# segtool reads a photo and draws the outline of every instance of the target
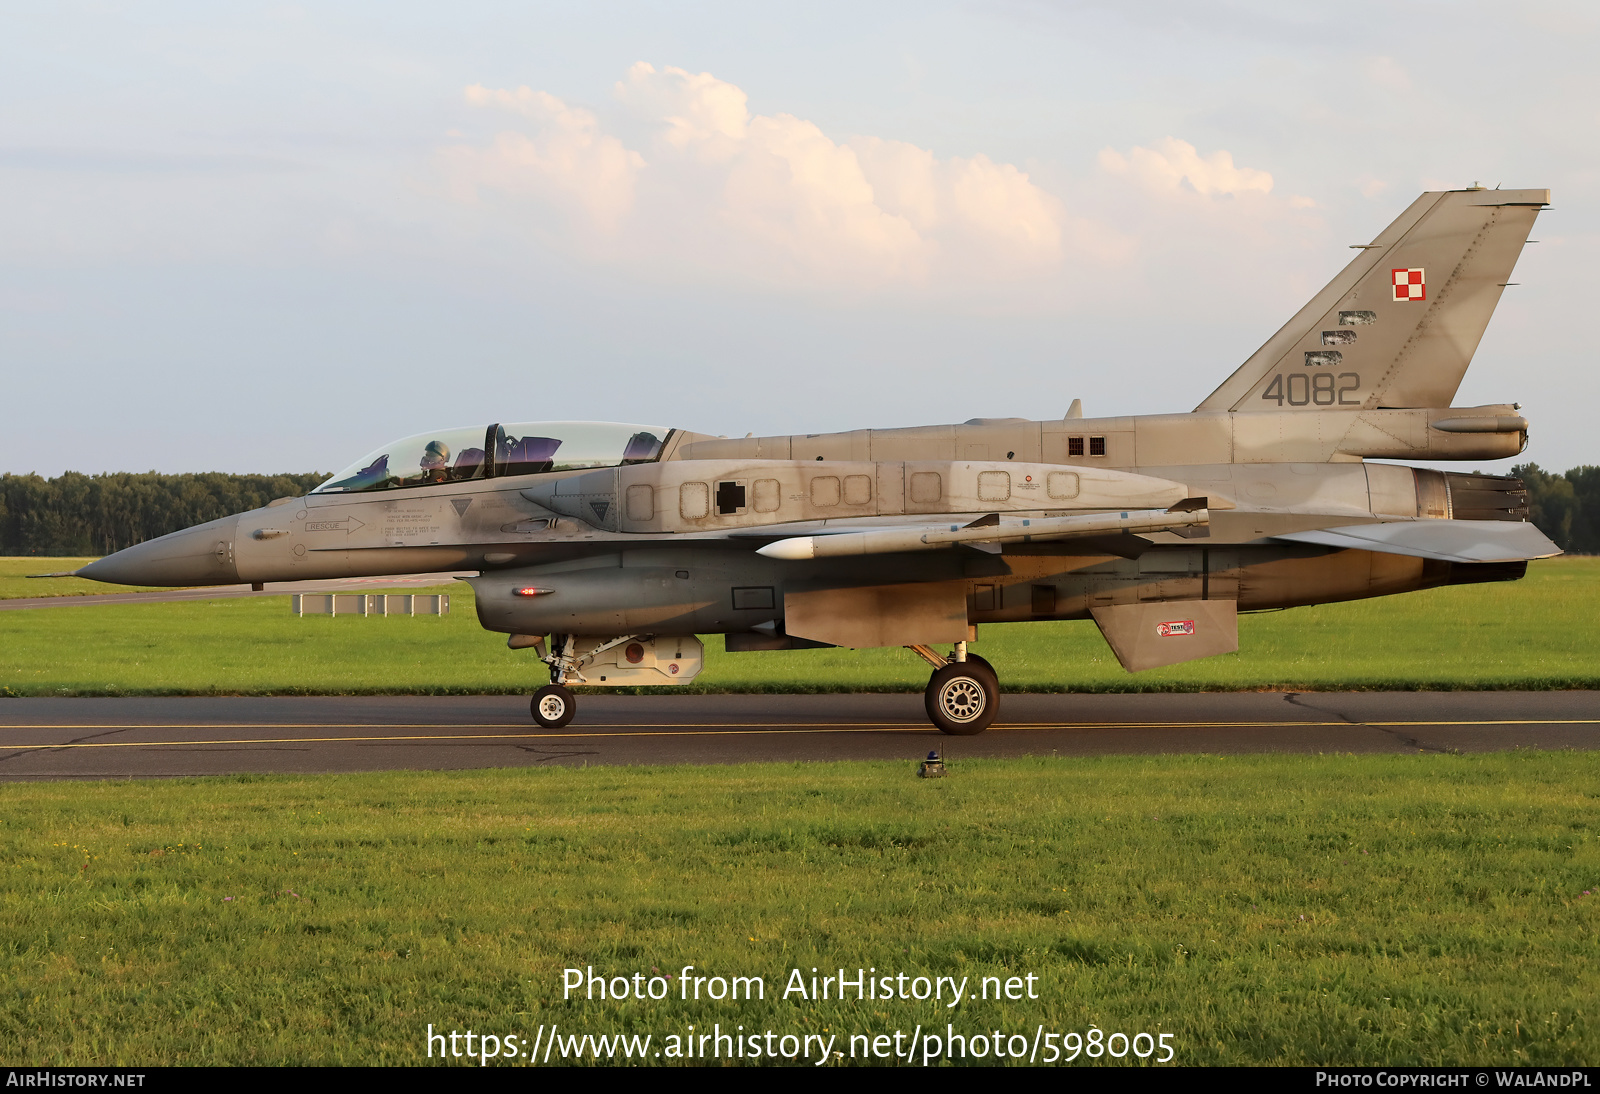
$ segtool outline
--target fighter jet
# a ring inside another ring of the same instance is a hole
[[[946,734],[979,734],[997,715],[998,671],[967,648],[982,624],[1092,618],[1124,668],[1134,672],[1238,650],[1237,613],[1364,598],[1445,585],[1519,579],[1528,562],[1560,551],[1528,522],[1525,487],[1514,478],[1433,470],[1374,460],[1490,461],[1520,454],[1530,428],[1517,403],[1455,408],[1451,403],[1548,191],[1474,188],[1423,194],[1191,413],[1085,418],[1077,400],[1062,420],[972,419],[960,424],[730,439],[665,426],[563,421],[490,424],[430,431],[382,445],[308,493],[139,544],[83,567],[80,576],[118,583],[189,586],[471,570],[480,624],[547,665],[550,683],[532,695],[531,717],[546,728],[567,725],[577,708],[573,687],[687,683],[703,666],[702,634],[724,634],[727,651],[904,647],[933,666],[925,695],[928,718]]]

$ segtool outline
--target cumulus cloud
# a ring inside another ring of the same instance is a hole
[[[638,117],[663,125],[666,142],[681,148],[693,148],[699,153],[728,157],[736,153],[737,143],[748,136],[750,119],[746,92],[707,73],[695,74],[670,66],[658,72],[650,63],[638,62],[614,88],[615,97]]]
[[[1105,268],[1102,280],[1116,291],[1101,292],[1102,308],[1117,307],[1116,300],[1183,300],[1240,314],[1240,308],[1261,307],[1265,323],[1281,309],[1295,307],[1318,287],[1293,279],[1292,270],[1303,267],[1307,255],[1332,253],[1324,214],[1312,199],[1279,193],[1278,181],[1268,171],[1239,163],[1228,149],[1205,148],[1171,136],[1139,146],[1103,149],[1096,158],[1097,170],[1073,183],[1073,208],[1092,209],[1137,243],[1137,253],[1121,268]],[[1241,302],[1237,286],[1259,279],[1262,269],[1286,272],[1268,291]],[[1085,296],[1099,287],[1088,285]]]
[[[1219,150],[1203,158],[1193,144],[1169,136],[1156,143],[1154,148],[1135,147],[1126,154],[1107,148],[1099,153],[1099,164],[1103,170],[1113,175],[1126,177],[1148,190],[1160,192],[1191,192],[1203,197],[1236,196],[1251,193],[1269,194],[1273,187],[1273,177],[1265,171],[1235,166],[1231,152]]]
[[[511,131],[500,132],[488,148],[453,147],[445,151],[458,194],[470,197],[478,185],[547,200],[582,210],[594,228],[612,235],[634,205],[637,178],[645,163],[642,157],[602,131],[593,112],[572,107],[555,97],[523,86],[514,91],[492,90],[475,84],[464,91],[467,102],[478,107],[494,107],[519,114],[534,124],[533,134]]]
[[[1356,186],[1359,193],[1369,200],[1377,197],[1389,188],[1388,182],[1369,174],[1363,174],[1357,179]]]
[[[1384,56],[1375,56],[1367,59],[1363,66],[1367,77],[1377,88],[1387,91],[1409,94],[1414,91],[1413,81],[1408,71],[1392,57]]]
[[[645,134],[631,148],[593,113],[531,88],[495,90],[476,85],[465,90],[470,105],[515,114],[520,125],[497,134],[488,146],[458,145],[444,151],[456,194],[470,199],[486,189],[583,214],[563,225],[571,233],[610,236],[613,254],[624,253],[638,260],[696,264],[757,276],[861,284],[921,284],[942,273],[1007,279],[1060,264],[1068,236],[1104,243],[1106,236],[1068,218],[1060,201],[1034,184],[1025,171],[982,155],[942,158],[912,144],[869,137],[836,140],[809,121],[787,114],[751,115],[745,91],[710,74],[638,63],[614,87],[614,100]]]
[[[927,151],[907,143],[867,137],[849,143],[882,209],[909,222],[920,233],[958,235],[975,244],[987,241],[989,246],[1030,265],[1051,264],[1060,258],[1065,219],[1059,201],[1032,183],[1027,175],[1012,164],[997,164],[981,153],[971,158],[954,157],[941,161]]]
[[[589,109],[532,88],[466,87],[465,102],[492,121],[491,136],[461,138],[441,152],[456,196],[489,204],[497,231],[527,226],[543,241],[652,278],[702,278],[854,291],[904,288],[964,294],[979,286],[1005,287],[988,297],[997,306],[1114,297],[1138,272],[1140,241],[1215,234],[1281,236],[1285,217],[1304,216],[1314,201],[1275,195],[1271,173],[1237,164],[1226,149],[1205,152],[1174,136],[1127,150],[1104,149],[1093,169],[1075,179],[1057,179],[1067,200],[1041,187],[1023,167],[982,154],[942,156],[912,143],[875,136],[829,134],[810,121],[784,112],[753,113],[744,90],[711,74],[640,62],[614,84],[610,103]]]

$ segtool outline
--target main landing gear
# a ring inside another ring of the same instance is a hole
[[[981,657],[966,652],[966,642],[957,642],[950,658],[946,658],[926,646],[907,646],[935,667],[925,692],[925,707],[930,721],[944,733],[954,735],[977,735],[988,727],[998,712],[999,691],[997,674],[991,665]]]

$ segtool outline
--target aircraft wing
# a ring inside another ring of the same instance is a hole
[[[1516,521],[1431,519],[1425,520],[1360,525],[1280,534],[1276,539],[1347,549],[1351,548],[1452,562],[1475,563],[1508,562],[1550,557],[1563,552],[1531,523]]]

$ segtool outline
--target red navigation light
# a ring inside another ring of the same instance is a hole
[[[519,597],[533,597],[539,595],[546,595],[552,592],[550,589],[530,586],[525,586],[511,589],[512,595]]]

